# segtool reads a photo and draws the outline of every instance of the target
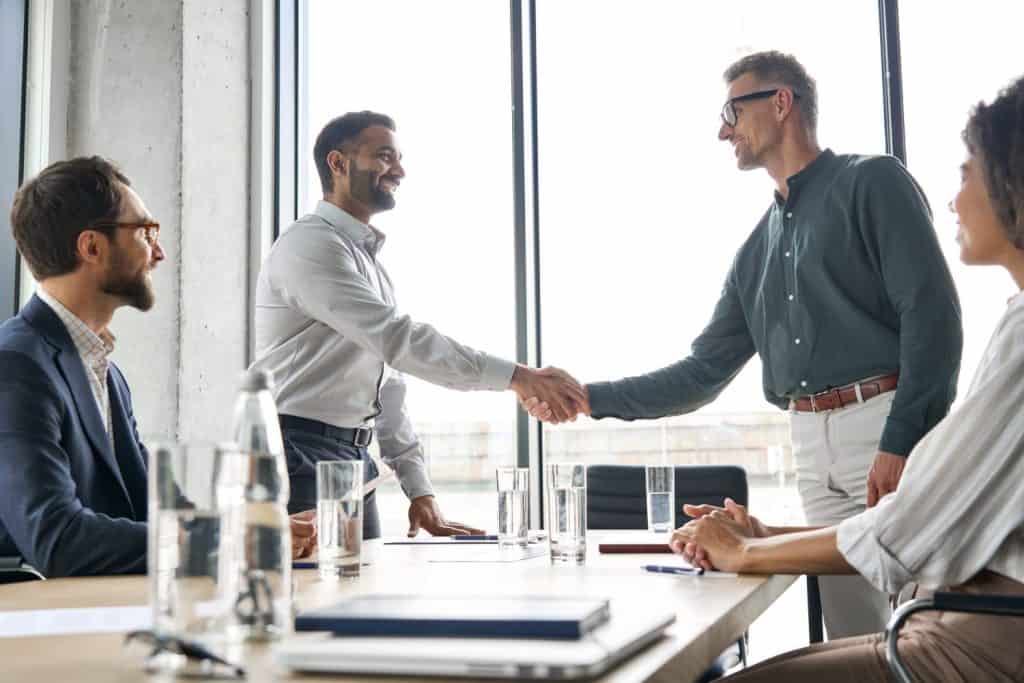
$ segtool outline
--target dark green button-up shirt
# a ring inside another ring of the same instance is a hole
[[[930,209],[922,190],[897,159],[886,156],[836,155],[827,149],[803,170],[788,179],[789,197],[779,195],[735,257],[710,323],[693,343],[690,357],[646,375],[588,385],[593,417],[653,418],[690,412],[714,400],[756,351],[762,357],[764,397],[782,409],[792,399],[898,370],[900,380],[879,449],[906,456],[920,438],[946,414],[955,394],[962,347],[962,327],[958,297],[932,225]]]

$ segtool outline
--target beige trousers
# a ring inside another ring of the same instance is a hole
[[[797,485],[807,523],[813,526],[831,526],[866,510],[867,477],[878,450],[880,437],[895,394],[892,390],[861,403],[835,410],[816,413],[791,411],[791,432],[797,479]],[[822,596],[822,609],[828,638],[833,639],[876,633],[883,630],[891,612],[887,595],[879,591],[860,576],[823,576],[818,579]]]
[[[901,631],[897,648],[915,680],[921,683],[944,682],[994,683],[1024,681],[1024,650],[1021,646],[1021,635],[1024,631],[1024,618],[1001,617],[945,612],[922,612],[911,617]],[[885,654],[885,644],[881,633],[832,641],[787,653],[760,663],[726,679],[726,683],[764,683],[775,682],[798,683],[879,683],[897,680],[890,673]],[[973,594],[1024,595],[1024,584],[992,572],[984,571],[953,591]]]

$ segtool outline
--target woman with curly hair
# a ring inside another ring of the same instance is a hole
[[[1024,294],[1017,292],[998,323],[962,405],[942,421],[913,449],[898,489],[881,500],[878,505],[833,527],[785,529],[767,526],[729,500],[724,508],[686,506],[686,513],[696,518],[673,534],[672,547],[694,563],[710,568],[749,573],[861,574],[881,590],[894,593],[914,580],[927,590],[942,589],[971,594],[1024,595]],[[962,135],[968,153],[961,169],[962,185],[950,207],[958,216],[961,261],[971,265],[998,265],[1007,270],[1019,289],[1024,291],[1024,76],[1002,91],[991,104],[979,103],[972,112]],[[928,612],[913,616],[901,632],[898,650],[917,681],[1024,681],[1024,619],[953,613]],[[882,634],[829,641],[770,659],[727,679],[732,683],[825,681],[859,683],[890,680]]]

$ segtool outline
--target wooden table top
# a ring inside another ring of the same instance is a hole
[[[509,595],[548,594],[606,597],[621,605],[651,605],[653,609],[675,611],[677,619],[664,638],[609,671],[597,680],[610,683],[645,681],[683,683],[693,680],[795,581],[795,576],[703,578],[644,573],[639,566],[674,561],[668,555],[609,555],[597,553],[598,540],[622,533],[589,532],[587,564],[580,566],[552,565],[546,556],[512,563],[453,563],[428,561],[450,550],[433,546],[384,545],[380,540],[365,543],[363,560],[369,562],[358,579],[323,581],[315,570],[295,570],[297,608],[321,607],[358,593],[479,594]],[[0,638],[0,658],[4,681],[69,681],[114,683],[146,680],[138,654],[124,650],[120,633]],[[0,586],[0,611],[143,605],[147,602],[147,579],[143,576],[60,579]],[[242,645],[241,662],[248,670],[248,681],[311,680],[373,681],[432,680],[373,676],[304,676],[288,672],[275,663],[268,645],[258,643]]]

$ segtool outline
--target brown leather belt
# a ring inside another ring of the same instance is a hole
[[[850,384],[842,387],[832,389],[809,396],[793,399],[790,406],[794,410],[804,412],[818,412],[837,409],[853,403],[858,403],[897,388],[899,373],[888,375]]]

